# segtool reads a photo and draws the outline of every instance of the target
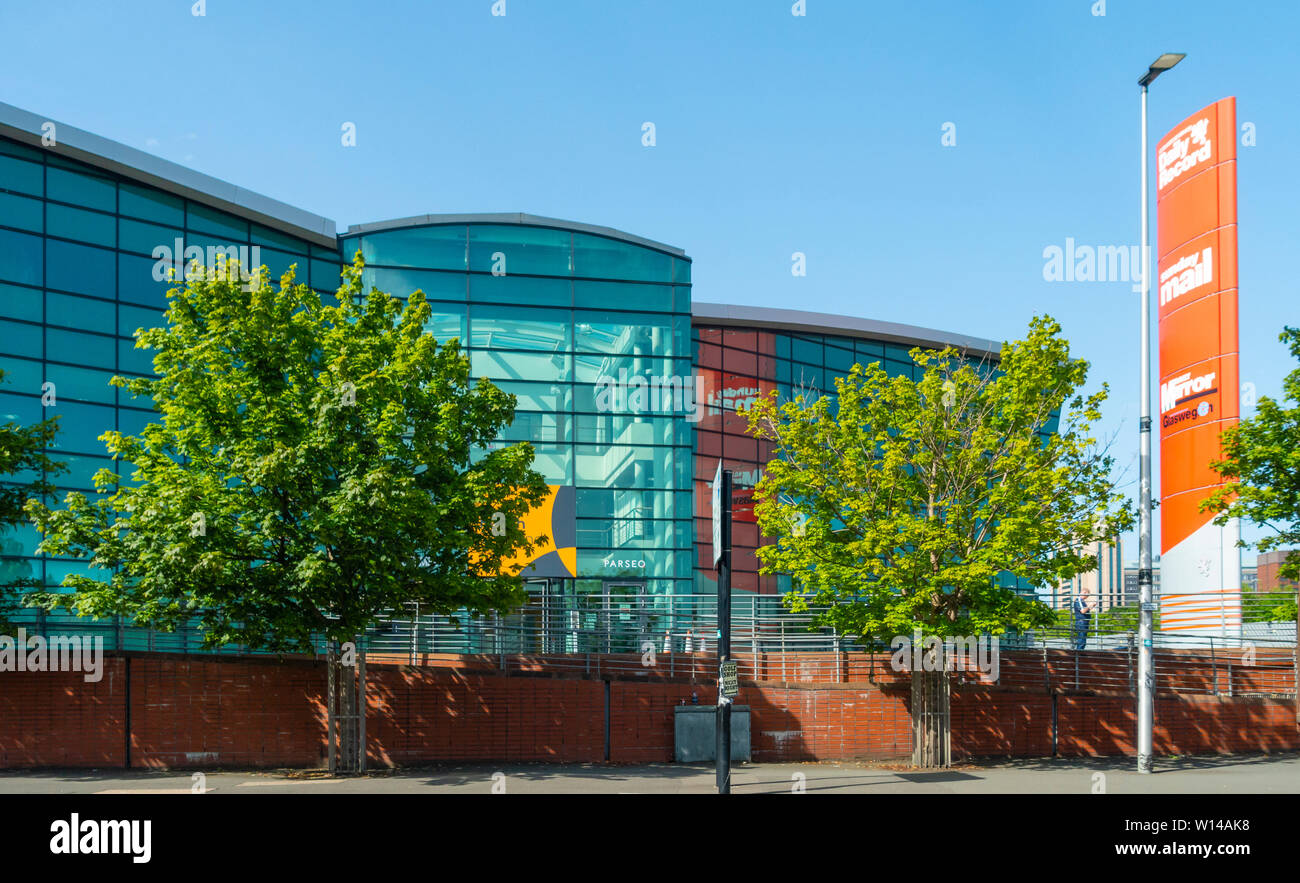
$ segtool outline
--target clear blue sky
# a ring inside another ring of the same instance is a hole
[[[1138,77],[1161,51],[1188,52],[1186,61],[1151,87],[1151,137],[1222,96],[1237,95],[1239,123],[1254,122],[1258,145],[1239,149],[1242,377],[1272,395],[1293,363],[1276,338],[1283,324],[1300,324],[1296,264],[1300,181],[1295,164],[1300,137],[1294,43],[1300,24],[1300,3],[1271,0],[1227,4],[1205,0],[1108,0],[1100,17],[1092,0],[897,2],[806,0],[806,17],[791,16],[792,0],[507,0],[505,17],[491,15],[492,0],[347,3],[339,0],[208,0],[204,18],[191,15],[192,1],[58,2],[7,4],[1,12],[0,100],[145,150],[347,224],[432,212],[521,211],[611,226],[683,247],[695,259],[695,299],[819,310],[929,326],[1001,340],[1017,337],[1033,314],[1051,313],[1113,393],[1104,430],[1121,433],[1115,449],[1136,494],[1137,300],[1130,283],[1050,283],[1043,280],[1044,247],[1063,244],[1120,245],[1138,242]],[[342,123],[356,123],[357,147],[340,146]],[[791,276],[794,251],[807,253],[808,275]],[[956,147],[941,147],[941,127],[956,124]],[[641,146],[645,121],[656,125],[657,146]],[[1137,556],[1130,534],[1124,559]]]

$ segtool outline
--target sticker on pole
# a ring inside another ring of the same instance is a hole
[[[722,524],[723,520],[722,481],[722,460],[719,459],[712,486],[711,504],[712,508],[713,558],[713,566],[716,570],[723,556]]]
[[[719,681],[719,694],[727,698],[733,698],[739,694],[737,667],[737,663],[731,660],[721,662]]]

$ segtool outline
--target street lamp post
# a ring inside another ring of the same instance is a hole
[[[1151,404],[1150,290],[1147,93],[1149,85],[1163,72],[1172,68],[1186,56],[1179,53],[1165,53],[1150,65],[1148,72],[1139,79],[1141,91],[1141,276],[1140,441],[1139,560],[1138,581],[1140,603],[1137,733],[1138,773],[1151,773],[1153,749],[1153,716],[1154,670],[1152,654],[1153,613],[1152,536]]]

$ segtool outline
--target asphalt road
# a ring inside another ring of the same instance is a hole
[[[1169,794],[1300,793],[1300,754],[1160,758],[1152,775],[1138,775],[1134,759],[1025,759],[978,766],[963,764],[944,771],[911,771],[903,765],[847,762],[796,764],[740,764],[733,769],[733,793],[883,794],[1096,793],[1164,793]],[[217,794],[309,793],[450,794],[538,794],[713,794],[714,776],[712,765],[476,764],[413,768],[358,777],[333,778],[316,771],[140,772],[83,770],[0,772],[0,794],[192,793],[198,786]]]

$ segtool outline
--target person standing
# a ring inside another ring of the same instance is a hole
[[[1087,637],[1094,606],[1091,601],[1089,589],[1083,588],[1071,604],[1074,615],[1075,650],[1085,650]]]

